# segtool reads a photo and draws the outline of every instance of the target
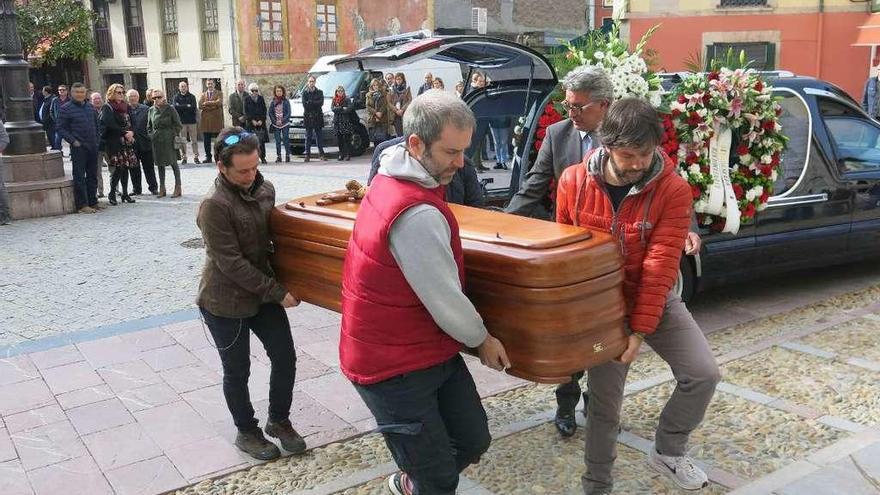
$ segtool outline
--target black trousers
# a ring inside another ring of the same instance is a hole
[[[152,150],[140,150],[136,149],[135,151],[140,163],[142,171],[142,175],[147,184],[148,190],[152,193],[158,192],[158,186]],[[138,173],[136,178],[134,173],[132,173],[133,190],[137,193],[141,193],[142,189],[141,174]]]
[[[203,139],[203,147],[206,159],[204,163],[210,163],[214,160],[212,158],[213,152],[212,145],[213,139],[217,137],[219,133],[204,132],[202,133]]]
[[[284,308],[278,304],[262,304],[256,316],[241,319],[218,317],[200,307],[200,311],[218,349],[222,363],[224,396],[236,426],[241,431],[251,431],[259,427],[249,395],[248,381],[250,373],[250,330],[254,333],[263,344],[271,363],[269,402],[269,420],[282,421],[289,418],[296,367],[296,357],[288,318]]]
[[[585,372],[581,371],[572,375],[572,380],[568,383],[560,384],[557,388],[555,392],[557,399],[558,410],[573,413],[580,399],[582,392],[580,385],[580,379],[584,377]],[[583,394],[585,407],[589,399],[588,391],[584,391]]]
[[[339,150],[339,157],[351,157],[352,153],[351,146],[351,141],[352,133],[344,133],[336,132],[336,134]]]
[[[416,495],[454,495],[458,484],[459,473],[471,464],[478,462],[480,457],[488,448],[491,440],[486,416],[473,380],[461,356],[457,355],[451,359],[432,367],[398,376],[372,385],[355,385],[356,389],[376,419],[378,426],[397,465],[412,478]]]
[[[73,175],[75,205],[78,210],[86,206],[93,206],[97,204],[97,179],[96,175],[98,171],[97,167],[98,153],[96,149],[89,149],[82,145],[78,147],[71,146],[72,177]]]

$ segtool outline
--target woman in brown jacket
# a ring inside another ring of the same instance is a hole
[[[397,73],[395,76],[395,84],[389,90],[389,102],[392,108],[391,109],[394,114],[393,123],[397,136],[403,136],[402,125],[402,118],[407,108],[412,100],[412,95],[410,89],[407,85],[406,79],[404,73]]]
[[[382,80],[378,78],[374,78],[370,84],[370,89],[366,97],[366,105],[368,117],[367,121],[368,131],[370,138],[376,146],[385,141],[390,137],[389,128],[393,118],[386,91],[383,88]]]
[[[201,94],[198,106],[201,112],[199,121],[200,131],[202,132],[204,149],[207,164],[212,162],[212,141],[224,127],[223,108],[223,96],[221,91],[215,89],[215,80],[209,79],[206,83],[206,90]]]

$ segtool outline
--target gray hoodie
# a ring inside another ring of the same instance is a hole
[[[486,339],[487,332],[481,317],[463,291],[458,275],[458,270],[451,247],[451,230],[443,214],[432,205],[420,204],[408,209],[395,220],[390,229],[389,238],[390,250],[408,283],[441,329],[456,340],[469,347],[477,347]],[[401,144],[387,148],[381,155],[379,174],[413,182],[431,190],[441,185]]]

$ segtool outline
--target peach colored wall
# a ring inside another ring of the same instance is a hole
[[[653,25],[662,23],[661,28],[655,33],[648,46],[658,51],[659,65],[667,71],[684,70],[684,61],[694,53],[703,50],[703,32],[779,31],[780,38],[776,69],[792,71],[797,74],[821,78],[838,85],[857,99],[861,98],[862,87],[869,73],[870,49],[866,47],[853,47],[859,25],[864,24],[868,18],[868,13],[824,13],[821,48],[818,39],[818,14],[778,14],[674,17],[629,19],[631,42],[635,42]],[[817,52],[820,48],[821,63],[817,72]]]
[[[374,38],[389,35],[389,25],[399,23],[399,33],[405,33],[420,30],[423,24],[428,18],[428,0],[387,0],[381,1],[361,0],[359,13],[364,22],[364,29],[361,35],[363,41],[370,41]],[[391,21],[396,18],[396,22]]]

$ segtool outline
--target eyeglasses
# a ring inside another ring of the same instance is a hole
[[[117,94],[124,94],[124,91],[122,90],[115,90],[114,93]]]
[[[256,89],[252,89],[251,92],[253,93],[257,93],[260,91]]]
[[[151,98],[155,101],[156,100],[160,100],[164,99],[164,96],[158,96]]]
[[[582,105],[575,105],[565,100],[561,101],[561,106],[570,114],[578,114],[584,111],[588,108],[597,102],[590,102],[586,104]]]

